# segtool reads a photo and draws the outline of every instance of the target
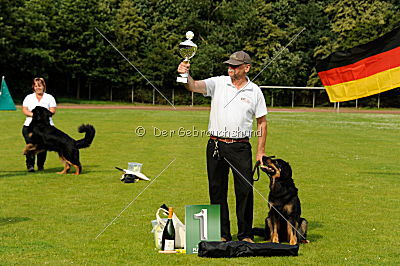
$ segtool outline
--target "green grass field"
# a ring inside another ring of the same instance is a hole
[[[300,246],[299,257],[282,257],[215,259],[200,258],[195,255],[161,255],[155,250],[150,221],[154,219],[157,208],[163,203],[175,207],[177,215],[184,221],[184,205],[208,204],[205,152],[207,137],[180,137],[176,133],[166,137],[154,137],[154,127],[164,130],[193,129],[206,130],[208,122],[208,111],[79,110],[59,109],[54,119],[56,126],[75,138],[82,138],[76,128],[82,123],[92,123],[98,132],[92,146],[80,152],[84,173],[80,176],[56,174],[62,167],[56,153],[49,153],[44,172],[26,173],[22,151],[24,144],[21,132],[24,117],[20,111],[0,113],[1,134],[0,177],[0,264],[51,264],[55,265],[74,264],[149,264],[157,265],[180,264],[216,265],[253,264],[381,264],[394,265],[400,263],[398,246],[400,213],[399,115],[379,114],[301,113],[275,112],[268,115],[269,126],[267,153],[290,161],[302,204],[303,216],[309,220],[309,244]],[[119,182],[120,174],[113,166],[126,167],[128,162],[140,162],[144,164],[142,171],[154,179],[175,157],[175,161],[99,238],[95,238],[149,183],[126,184]],[[267,212],[267,203],[255,193],[254,226],[261,227]],[[229,198],[233,233],[237,232],[233,190],[231,185]],[[268,193],[267,177],[263,175],[255,187],[267,197]],[[148,131],[144,137],[138,137],[134,131],[140,125]],[[257,139],[252,139],[253,148]]]

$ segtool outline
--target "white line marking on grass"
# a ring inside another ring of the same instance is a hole
[[[360,127],[364,126],[373,129],[391,129],[396,130],[400,129],[400,125],[399,123],[387,122],[381,122],[359,121],[332,121],[322,120],[312,119],[308,120],[304,119],[285,118],[281,117],[280,119],[279,117],[279,122],[288,121],[286,122],[297,123],[304,123],[308,124],[313,123],[317,124],[320,126],[329,126],[336,127],[343,126],[341,127],[350,126],[360,126]]]
[[[142,194],[148,187],[152,185],[159,176],[177,159],[175,158],[174,158],[157,176],[136,196],[119,214],[98,234],[95,238],[95,240],[102,234],[103,234],[108,227],[121,216],[124,211]]]
[[[107,39],[105,35],[101,34],[103,33],[95,27],[96,31],[114,48],[131,66],[149,83],[169,104],[175,109],[177,108],[160,92],[156,87],[156,86],[151,83],[150,80],[147,79],[145,75],[141,73],[139,69],[131,63],[126,56],[116,48],[112,42]]]
[[[291,227],[305,240],[307,240],[306,239],[282,214],[266,199],[251,183],[235,168],[231,162],[229,162],[224,156],[224,159],[231,167],[234,170],[251,186],[254,190],[255,191],[268,203],[270,207],[274,209]]]

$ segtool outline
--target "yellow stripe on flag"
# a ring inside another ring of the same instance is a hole
[[[327,92],[330,100],[330,102],[340,102],[352,100],[376,94],[399,87],[400,87],[400,67],[396,67],[361,79],[355,80],[334,85],[330,86],[324,86]]]

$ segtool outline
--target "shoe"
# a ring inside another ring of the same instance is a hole
[[[227,239],[225,237],[221,237],[221,241],[223,242],[227,242]]]
[[[256,243],[250,238],[245,238],[240,241],[244,241],[250,243]]]
[[[44,167],[42,166],[38,166],[38,171],[44,171]]]
[[[28,167],[28,172],[35,172],[34,167],[30,166],[32,167]]]

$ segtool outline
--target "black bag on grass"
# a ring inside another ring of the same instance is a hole
[[[122,178],[120,180],[125,183],[136,183],[140,180],[139,179],[137,176],[131,174],[123,174]]]
[[[238,257],[268,256],[298,256],[299,245],[288,245],[277,243],[250,243],[243,241],[228,241],[230,242],[214,241],[207,242],[202,240],[199,244],[198,255],[200,257],[220,258],[225,257],[225,258]]]

